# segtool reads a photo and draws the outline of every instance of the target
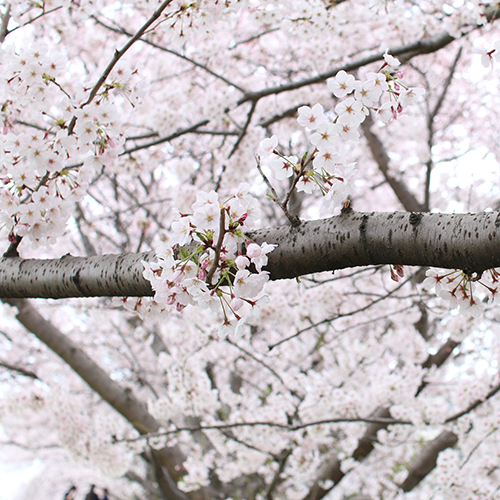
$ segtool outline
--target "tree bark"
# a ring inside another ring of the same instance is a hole
[[[122,387],[110,378],[108,374],[97,365],[88,355],[41,315],[27,300],[17,299],[3,300],[9,304],[18,308],[17,318],[21,324],[68,364],[101,398],[107,402],[127,420],[141,434],[158,431],[161,425],[151,416],[142,402],[138,400],[130,389]],[[165,498],[172,498],[178,500],[188,500],[189,497],[177,488],[172,477],[178,478],[180,474],[177,467],[185,458],[178,449],[169,448],[161,450],[152,450],[157,475],[163,464],[165,468],[163,482],[160,486]]]
[[[259,244],[265,242],[278,245],[268,256],[270,261],[266,267],[272,280],[298,277],[307,274],[325,271],[333,271],[350,267],[386,264],[437,267],[463,270],[471,274],[500,266],[500,212],[486,212],[475,214],[443,214],[411,212],[365,213],[348,210],[338,216],[320,220],[303,222],[297,227],[285,226],[253,231],[247,235]],[[65,256],[59,259],[45,260],[4,257],[0,260],[0,298],[56,298],[107,296],[152,296],[153,292],[148,281],[143,278],[143,261],[154,261],[154,251],[139,254],[127,254],[80,257]]]
[[[436,465],[438,456],[440,452],[455,445],[458,441],[458,437],[453,432],[445,430],[436,438],[428,444],[410,465],[409,473],[406,479],[401,485],[401,487],[404,492],[408,492],[412,490],[427,474],[433,470]]]
[[[98,394],[129,421],[141,434],[157,431],[161,426],[149,413],[145,407],[134,395],[130,389],[122,387],[110,378],[108,374],[103,370],[85,353],[65,335],[44,318],[38,312],[28,301],[15,299],[3,301],[19,309],[16,317],[25,328],[31,332],[61,358]]]

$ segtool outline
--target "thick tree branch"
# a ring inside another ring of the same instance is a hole
[[[14,279],[1,296],[5,298],[50,298],[105,296],[145,296],[152,295],[150,284],[142,277],[143,267],[141,260],[154,260],[154,252],[138,254],[125,254],[83,257],[64,256],[59,259],[41,261],[33,259],[27,260],[6,257],[0,261],[0,265],[6,273],[3,277],[8,281]]]
[[[38,312],[27,300],[11,299],[3,301],[13,306],[17,307],[19,311],[16,317],[23,326],[45,344],[60,357],[98,394],[123,416],[142,434],[158,431],[160,424],[147,412],[146,408],[133,394],[128,388],[123,388],[109,377],[95,362],[65,335],[42,316]]]
[[[130,389],[122,387],[114,381],[85,353],[65,335],[42,316],[38,312],[27,300],[12,299],[3,301],[18,308],[18,313],[16,317],[22,325],[68,364],[97,394],[117,411],[141,434],[145,434],[157,431],[161,426],[148,412],[145,405],[137,399]],[[182,499],[187,500],[187,496],[175,487],[170,476],[179,477],[179,470],[176,466],[184,459],[179,450],[173,449],[153,450],[154,458],[167,468],[165,484],[170,485],[170,496],[165,494],[166,490],[162,489],[166,498]]]
[[[474,214],[395,213],[363,213],[351,211],[328,219],[304,222],[297,227],[286,226],[252,231],[248,236],[259,244],[265,242],[279,246],[269,254],[269,262],[266,268],[273,280],[298,277],[302,275],[351,267],[385,264],[436,267],[462,270],[473,273],[500,266],[500,212],[489,212]],[[149,283],[143,277],[143,261],[155,260],[154,251],[139,254],[127,254],[96,256],[87,258],[66,256],[59,259],[45,260],[4,257],[0,260],[0,298],[58,298],[104,296],[153,296]]]
[[[385,264],[424,266],[458,269],[478,273],[500,265],[500,232],[496,231],[500,224],[500,214],[495,212],[471,214],[387,213],[360,213],[352,211],[332,218],[302,223],[298,228],[284,226],[277,228],[256,231],[249,235],[256,241],[278,244],[277,248],[269,254],[269,263],[267,267],[272,279],[294,278],[301,275],[324,271],[331,271],[348,267]]]
[[[433,470],[436,465],[438,456],[440,452],[455,445],[458,441],[458,437],[451,431],[443,431],[440,435],[428,444],[410,465],[409,472],[406,479],[401,485],[402,490],[405,492],[411,491],[427,474]]]

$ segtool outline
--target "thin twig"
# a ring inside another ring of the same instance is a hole
[[[444,422],[447,423],[454,421],[473,410],[486,401],[492,397],[500,391],[500,384],[495,385],[488,393],[484,399],[477,400],[471,404],[465,409],[449,417]]]
[[[173,0],[165,0],[161,5],[136,33],[120,50],[116,50],[114,56],[91,91],[88,98],[80,107],[82,108],[91,103],[117,63],[134,43],[141,38],[148,28],[160,17],[163,12]],[[72,134],[76,122],[76,118],[74,115],[68,127],[68,135]]]
[[[460,466],[459,468],[462,469],[466,464],[469,460],[473,454],[480,446],[484,441],[493,434],[498,431],[498,427],[494,427],[491,431],[478,442],[472,449],[466,458]]]
[[[265,367],[268,370],[280,381],[282,385],[286,387],[286,385],[281,376],[272,368],[261,360],[259,359],[253,354],[230,339],[226,337],[226,341],[254,360],[258,363]]]
[[[189,57],[144,38],[141,38],[141,41],[146,44],[180,58],[205,71],[221,81],[245,94],[247,91],[238,85],[212,70],[205,65],[201,64]],[[131,37],[133,34],[121,27],[115,28],[106,24],[93,15],[92,18],[100,25],[112,31]]]
[[[209,286],[211,285],[211,281],[219,264],[219,259],[222,246],[225,234],[225,208],[223,205],[220,210],[220,215],[219,234],[218,239],[215,250],[215,254],[213,262],[211,267],[206,277],[206,281]]]
[[[299,217],[294,215],[289,212],[285,204],[281,202],[277,193],[268,178],[263,171],[260,164],[260,157],[256,156],[257,167],[264,181],[269,188],[271,192],[271,198],[281,209],[290,222],[293,227],[297,227],[302,223]]]
[[[47,11],[43,10],[43,12],[26,22],[17,26],[10,30],[6,31],[5,36],[23,27],[33,23],[42,17],[46,15],[54,12],[62,8],[62,6],[59,6],[54,8]],[[9,7],[10,9],[10,4]]]
[[[384,300],[403,287],[407,283],[412,280],[412,275],[403,282],[385,295],[381,296],[377,299],[362,307],[344,314],[338,314],[335,316],[321,321],[313,324],[298,331],[294,334],[273,344],[268,347],[269,351],[282,344],[300,335],[305,332],[323,324],[332,322],[338,319],[350,316],[364,311],[381,301]]]
[[[149,147],[168,142],[187,133],[191,133],[195,132],[198,128],[203,126],[209,123],[209,120],[204,120],[198,123],[164,137],[148,143],[140,145],[124,150],[119,156],[127,155],[140,150],[149,148]]]
[[[257,103],[256,102],[252,102],[251,107],[248,113],[246,122],[241,131],[237,140],[228,156],[228,158],[232,158],[231,157],[236,151],[239,146],[245,135],[252,118],[253,115],[256,108]]]
[[[185,431],[194,432],[209,430],[223,430],[244,427],[254,427],[261,426],[278,428],[285,431],[294,432],[310,427],[329,424],[354,423],[366,423],[384,425],[414,425],[411,421],[386,418],[339,417],[339,418],[328,419],[304,423],[304,424],[291,425],[265,421],[241,422],[229,424],[209,425],[178,427],[172,430],[144,434],[138,437],[118,440],[115,442],[132,442],[144,439],[171,435]]]
[[[35,379],[39,379],[39,377],[33,372],[22,367],[13,365],[9,363],[1,361],[0,362],[0,366],[9,370],[14,371],[21,374],[21,375]]]
[[[309,164],[312,160],[317,151],[316,147],[312,152],[307,154],[307,156],[300,161],[301,168],[299,172],[295,176],[292,182],[283,204],[288,212],[288,204],[292,194],[295,189],[297,184],[300,179],[304,174]]]

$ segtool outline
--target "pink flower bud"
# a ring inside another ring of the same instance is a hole
[[[244,304],[242,299],[238,297],[234,297],[236,298],[233,298],[230,304],[233,311],[238,311],[243,305]]]

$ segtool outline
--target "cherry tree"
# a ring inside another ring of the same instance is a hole
[[[499,170],[498,32],[499,3],[318,0],[113,2],[109,1],[1,2],[1,178],[0,201],[1,395],[2,455],[13,461],[41,458],[46,469],[25,491],[26,498],[62,496],[70,484],[107,486],[118,499],[299,499],[500,498],[498,332],[497,303],[500,262]]]

